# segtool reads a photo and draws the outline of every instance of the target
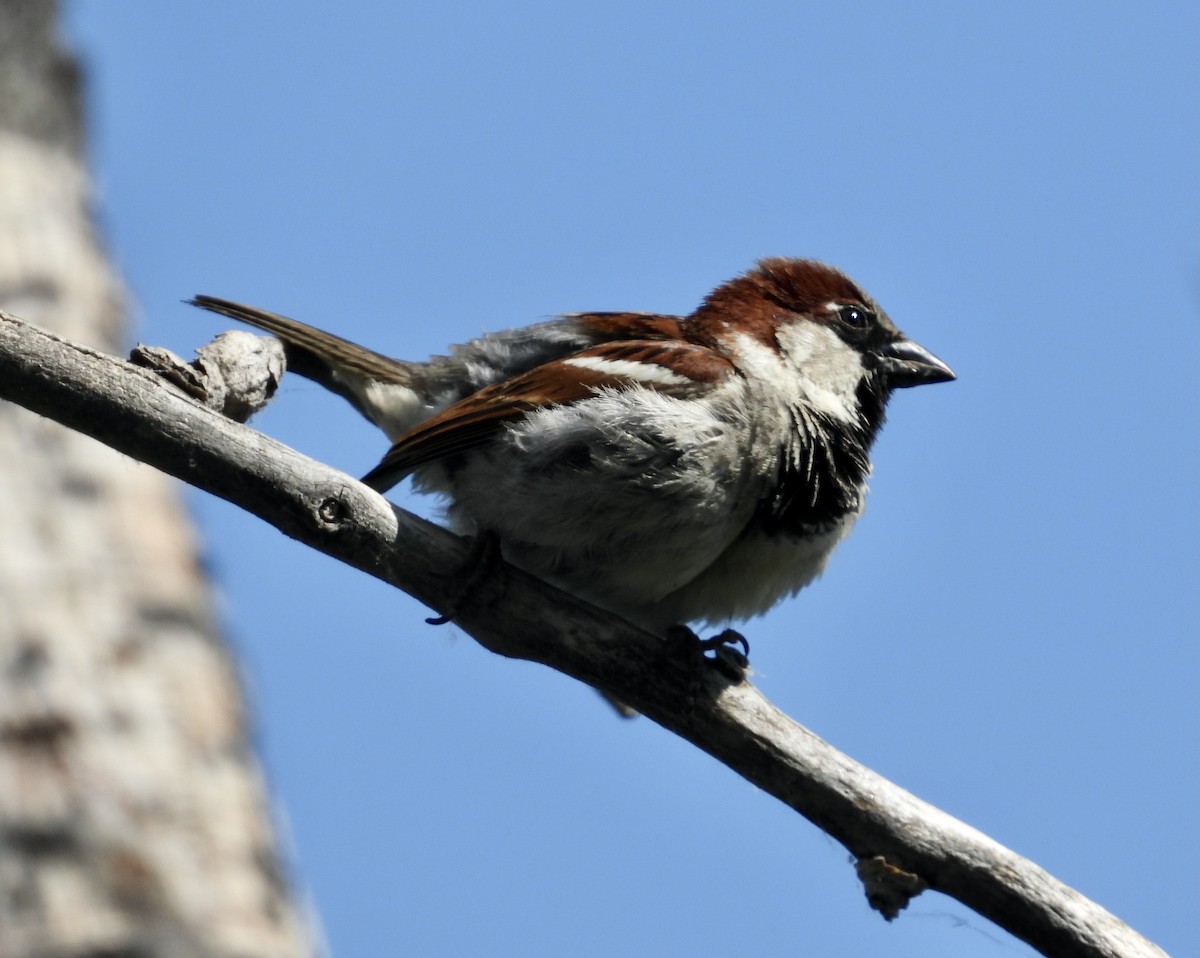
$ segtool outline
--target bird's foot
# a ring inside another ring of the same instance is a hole
[[[427,624],[442,625],[450,623],[468,603],[478,602],[478,593],[496,570],[501,560],[500,539],[494,531],[487,530],[472,536],[470,550],[461,568],[454,576],[459,580],[449,599],[447,611],[441,615],[426,618]]]
[[[698,665],[715,668],[723,675],[735,683],[743,681],[749,668],[749,644],[745,637],[735,630],[727,628],[712,638],[702,639],[691,629],[684,625],[676,625],[667,629],[667,638],[675,647],[680,649]]]

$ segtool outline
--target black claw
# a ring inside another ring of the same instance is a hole
[[[726,629],[715,637],[704,640],[698,640],[703,651],[712,651],[719,654],[724,651],[740,657],[748,666],[749,658],[749,644],[747,639],[734,629]],[[735,645],[741,645],[741,651],[734,649]]]
[[[744,636],[732,629],[727,629],[711,639],[701,639],[686,625],[675,625],[667,629],[665,634],[670,655],[683,658],[686,665],[686,678],[687,686],[685,693],[689,711],[695,707],[707,684],[706,679],[714,670],[726,683],[735,685],[745,681],[749,666],[749,645]]]
[[[686,654],[718,669],[728,677],[736,681],[742,681],[749,666],[749,644],[745,637],[735,630],[728,628],[716,636],[708,639],[700,639],[688,626],[676,625],[667,630],[667,638],[678,647],[682,647]]]

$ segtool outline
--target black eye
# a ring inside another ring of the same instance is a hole
[[[864,307],[855,305],[845,305],[838,308],[838,316],[841,322],[851,329],[864,330],[870,325],[874,318],[873,313]]]

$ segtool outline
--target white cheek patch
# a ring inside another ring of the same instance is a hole
[[[607,376],[620,377],[640,382],[662,385],[686,385],[693,381],[687,377],[658,364],[650,364],[629,360],[612,360],[591,356],[576,356],[563,360],[564,364],[590,370]]]
[[[739,365],[756,376],[791,405],[804,404],[839,421],[852,422],[857,418],[856,391],[865,373],[859,353],[829,329],[811,322],[801,321],[781,326],[777,333],[779,352],[746,335],[738,336]]]

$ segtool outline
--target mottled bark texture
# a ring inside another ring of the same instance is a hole
[[[260,772],[249,745],[238,677],[214,623],[211,601],[177,486],[161,474],[70,430],[7,402],[0,405],[0,954],[5,958],[91,956],[295,956],[312,954],[308,927],[284,880]],[[83,161],[79,70],[56,37],[56,5],[46,0],[0,0],[0,306],[72,338],[108,350],[118,348],[124,321],[122,295],[100,248],[89,212],[88,179]]]

